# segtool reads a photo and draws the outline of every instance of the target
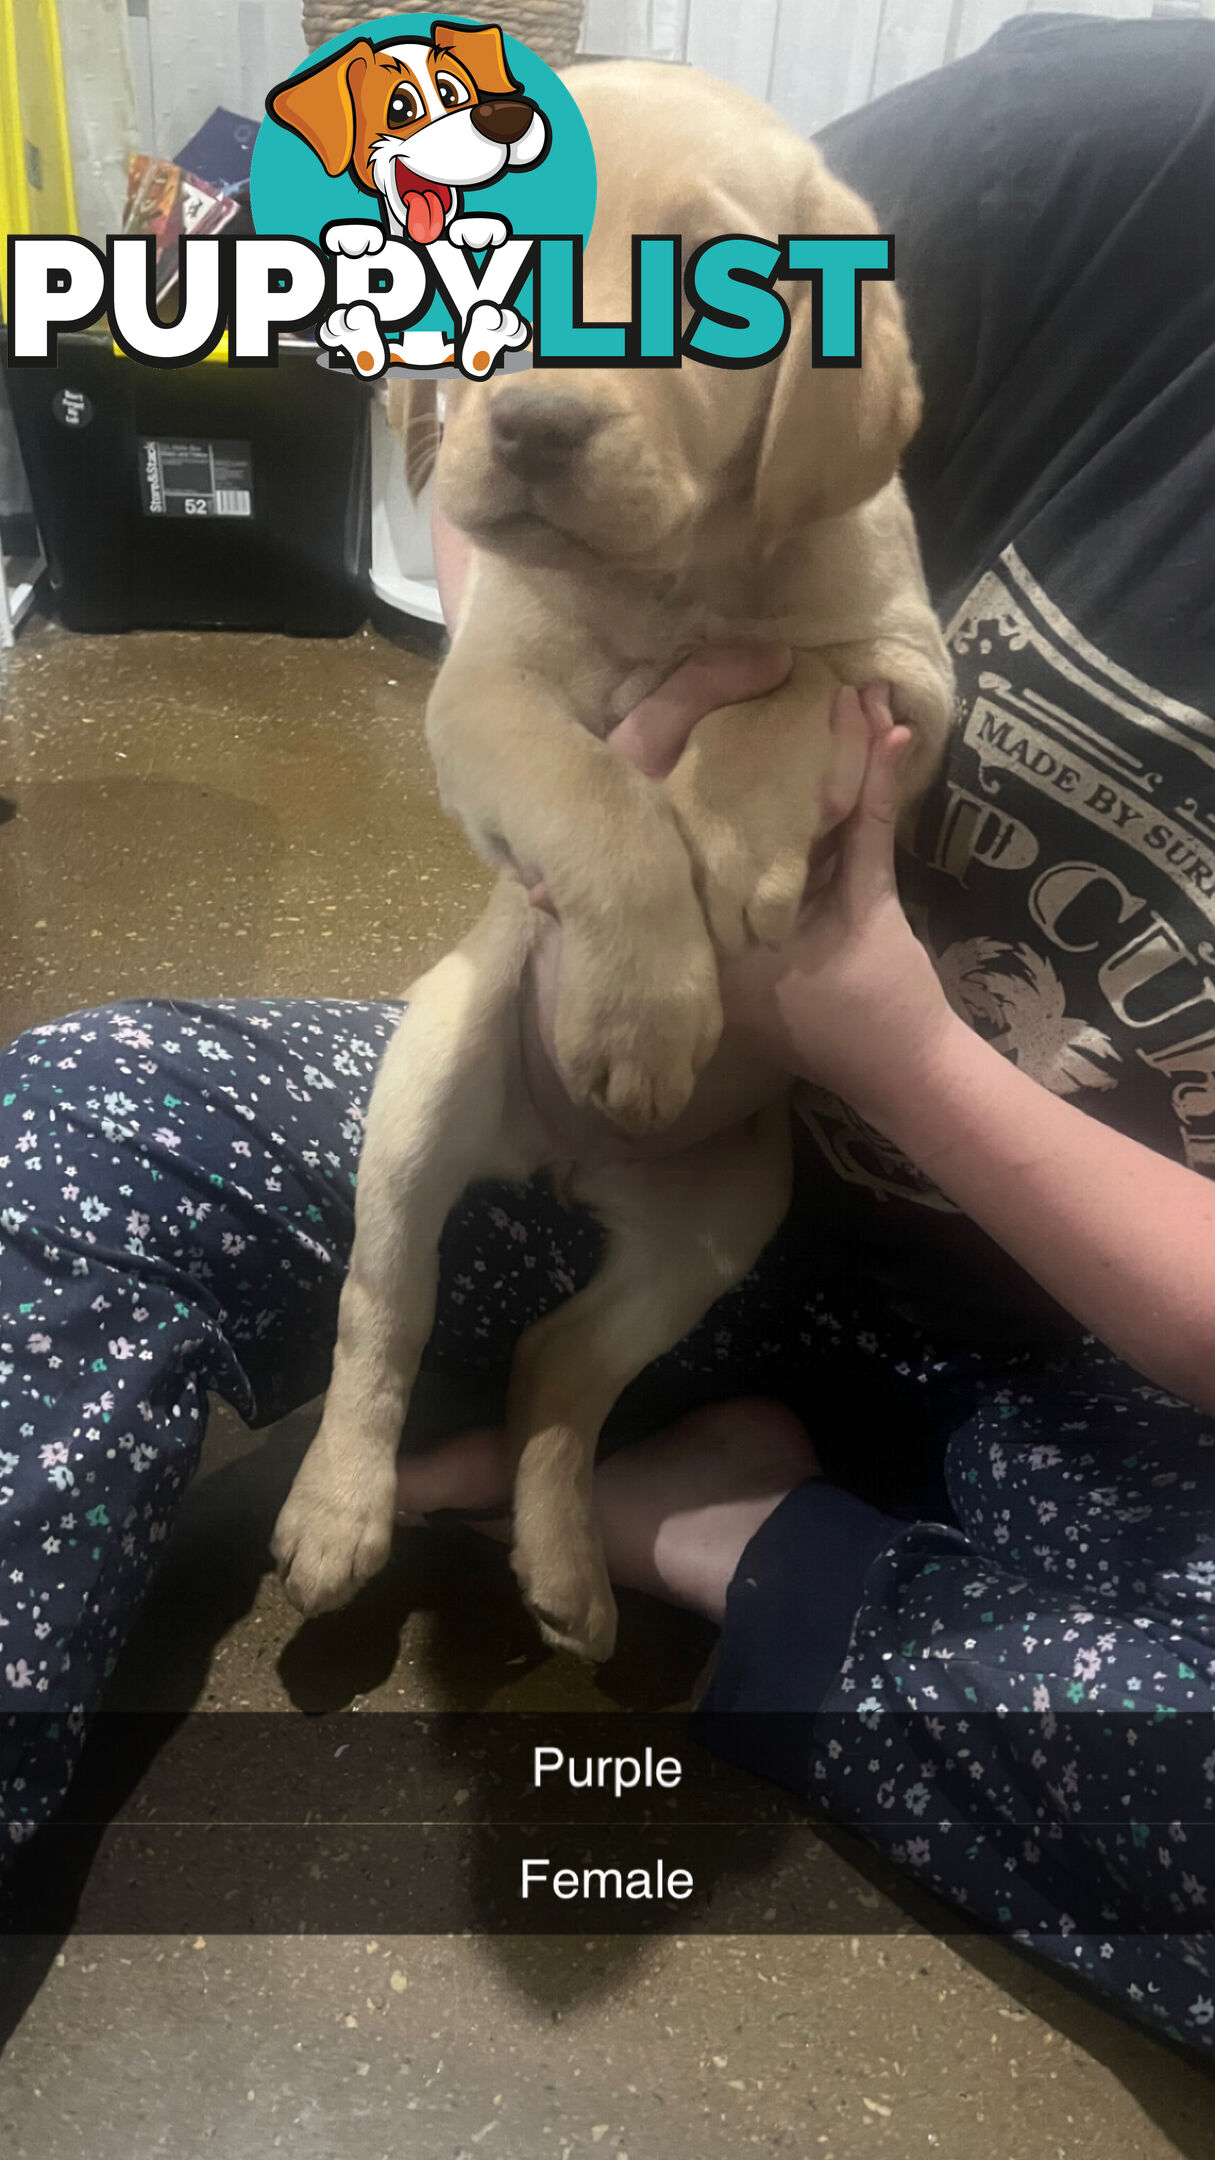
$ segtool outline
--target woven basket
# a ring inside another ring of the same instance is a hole
[[[584,0],[507,0],[488,11],[485,18],[498,24],[506,34],[516,37],[554,68],[563,67],[574,58],[581,34]],[[303,0],[302,14],[304,38],[310,50],[342,32],[358,27],[374,18],[404,11],[390,0],[368,0],[352,5],[350,0]],[[463,18],[465,9],[454,10]]]

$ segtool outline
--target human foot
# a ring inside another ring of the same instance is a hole
[[[595,1478],[596,1509],[612,1579],[721,1621],[727,1591],[748,1542],[788,1492],[820,1469],[803,1422],[784,1405],[766,1398],[746,1398],[701,1407],[645,1442],[621,1449],[598,1468]]]
[[[399,1523],[416,1526],[435,1513],[456,1512],[484,1528],[496,1520],[508,1527],[512,1507],[511,1481],[506,1458],[505,1435],[501,1427],[472,1427],[454,1433],[423,1454],[398,1456],[396,1518]]]
[[[786,1406],[764,1398],[749,1398],[700,1407],[644,1441],[624,1447],[596,1469],[594,1487],[598,1522],[612,1580],[721,1620],[728,1587],[747,1543],[791,1488],[819,1472],[817,1460],[803,1424]],[[509,1482],[503,1433],[490,1428],[474,1428],[457,1434],[423,1457],[402,1458],[398,1465],[397,1516],[405,1522],[449,1509],[474,1519],[491,1537],[509,1538]]]

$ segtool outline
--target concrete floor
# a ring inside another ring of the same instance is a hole
[[[70,1937],[0,1947],[0,2153],[8,2160],[146,2160],[164,2154],[250,2160],[278,2150],[319,2160],[532,2160],[598,2153],[611,2160],[722,2160],[755,2149],[837,2160],[939,2154],[950,2160],[1207,2160],[1215,2149],[1208,2076],[992,1942],[933,1935],[903,1913],[890,1878],[844,1862],[839,1936],[662,1939]],[[342,643],[186,635],[78,639],[33,622],[0,679],[0,1036],[79,1004],[151,992],[368,995],[395,991],[470,920],[487,880],[439,812],[419,726],[432,660],[367,633]],[[621,1653],[596,1679],[537,1648],[497,1556],[415,1534],[355,1613],[301,1627],[266,1572],[266,1535],[316,1414],[253,1437],[218,1412],[198,1478],[113,1685],[121,1704],[222,1709],[665,1708],[687,1702],[712,1650],[710,1631],[637,1598],[625,1606]]]

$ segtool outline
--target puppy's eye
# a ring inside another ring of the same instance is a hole
[[[424,108],[419,93],[409,85],[401,84],[394,90],[387,109],[387,123],[393,126],[407,125],[422,117]]]
[[[454,110],[471,102],[471,94],[466,84],[448,73],[438,73],[435,78],[440,100],[446,109]]]

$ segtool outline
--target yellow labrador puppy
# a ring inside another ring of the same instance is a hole
[[[591,1473],[600,1426],[623,1388],[747,1272],[783,1217],[789,1198],[789,1086],[721,1037],[717,958],[753,940],[777,943],[793,928],[831,756],[830,713],[840,684],[886,680],[915,736],[905,784],[917,793],[944,745],[952,705],[951,667],[927,595],[897,463],[918,419],[920,399],[893,284],[865,283],[861,369],[813,368],[811,289],[790,282],[791,335],[780,358],[756,369],[538,371],[450,390],[436,479],[440,505],[477,545],[459,619],[427,711],[443,802],[503,875],[485,915],[462,945],[418,982],[374,1088],[360,1170],[355,1237],[324,1419],[277,1524],[274,1549],[289,1596],[306,1613],[338,1606],[385,1563],[392,1535],[396,1452],[414,1378],[432,1325],[440,1230],[470,1181],[556,1170],[609,1231],[605,1261],[589,1286],[526,1333],[516,1352],[507,1416],[516,1468],[514,1569],[548,1641],[600,1660],[613,1649],[616,1610],[592,1516]],[[690,249],[721,233],[872,233],[868,208],[828,173],[819,155],[758,103],[695,72],[620,62],[569,76],[596,149],[600,205],[586,259],[586,318],[626,319],[632,233],[678,231]],[[703,719],[671,778],[660,786],[604,746],[603,735],[697,644],[788,643],[794,666],[783,688]],[[684,1112],[677,1150],[591,1149],[570,1161],[568,1102],[599,1107],[620,1135],[652,1135]],[[553,1045],[564,1093],[524,1021],[538,972],[558,970]],[[561,927],[530,909],[513,871],[547,884]]]

